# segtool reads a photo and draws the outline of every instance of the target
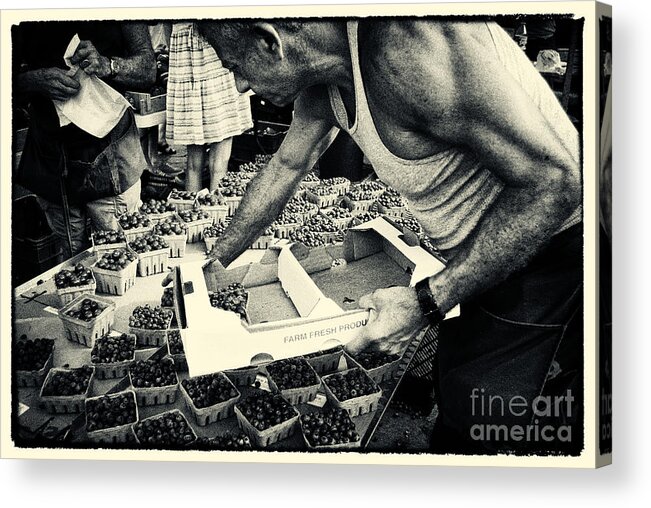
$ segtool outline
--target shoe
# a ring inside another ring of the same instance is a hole
[[[173,155],[177,153],[177,151],[167,143],[166,142],[164,143],[158,143],[158,153],[160,153],[166,155]]]

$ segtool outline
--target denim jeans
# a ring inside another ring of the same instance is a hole
[[[75,206],[69,206],[68,210],[69,220],[69,230],[66,226],[65,211],[61,205],[39,198],[39,202],[46,216],[51,229],[59,239],[62,246],[64,259],[68,259],[82,251],[88,246],[88,237],[86,229],[87,219],[90,219],[90,223],[93,230],[118,230],[117,216],[127,212],[137,211],[141,188],[140,179],[135,184],[121,194],[111,197],[102,198],[88,203],[83,207]]]
[[[583,445],[582,423],[583,407],[582,394],[583,382],[583,303],[582,299],[583,279],[583,224],[578,224],[559,234],[521,271],[513,275],[501,284],[462,306],[460,318],[443,326],[439,339],[436,392],[439,412],[432,440],[432,451],[439,453],[550,452],[579,453]],[[551,427],[543,436],[540,431],[547,425]]]

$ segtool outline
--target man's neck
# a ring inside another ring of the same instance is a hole
[[[310,72],[314,85],[335,85],[348,91],[352,91],[354,87],[352,75],[352,65],[348,41],[346,21],[336,21],[329,23],[321,23],[315,27],[309,36],[312,40],[308,42],[308,47],[316,48],[308,56]]]

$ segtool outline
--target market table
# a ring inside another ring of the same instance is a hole
[[[95,254],[89,249],[16,288],[14,292],[14,340],[24,334],[29,338],[48,337],[55,339],[54,366],[78,367],[90,363],[90,348],[65,340],[62,324],[57,314],[60,304],[53,279],[54,275],[63,268],[80,263],[88,266],[95,261]],[[396,378],[381,384],[383,396],[376,411],[353,418],[365,448],[377,450],[390,449],[411,430],[411,451],[419,451],[427,449],[427,433],[433,422],[425,422],[408,414],[391,411],[391,417],[384,417],[392,397],[424,333],[420,333],[412,342],[404,356]],[[73,415],[51,415],[40,407],[38,390],[34,388],[18,388],[15,393],[18,401],[18,413],[19,435],[24,438],[48,438],[74,445],[86,442],[84,413]],[[134,307],[145,304],[159,305],[162,292],[161,284],[165,273],[144,277],[137,277],[135,285],[122,296],[99,295],[117,304],[113,329],[118,332],[128,332],[128,320]],[[237,419],[233,417],[202,427],[198,426],[184,405],[182,396],[179,392],[173,404],[139,407],[140,420],[174,408],[183,411],[198,437],[208,437],[237,430]],[[89,397],[119,391],[130,387],[127,377],[119,380],[95,380]],[[204,243],[187,244],[184,258],[170,259],[170,266],[175,266],[180,262],[199,261],[205,258]],[[274,444],[268,449],[283,450],[305,450],[305,445],[299,430],[294,436]],[[265,251],[249,249],[228,268],[260,261]],[[136,351],[136,360],[167,355],[167,347],[157,348],[141,348]],[[326,398],[320,395],[310,404],[300,404],[296,406],[300,413],[316,410],[315,403],[323,403]],[[244,398],[254,387],[238,387]],[[187,373],[179,373],[180,380],[187,378]],[[286,240],[275,240],[280,245]]]

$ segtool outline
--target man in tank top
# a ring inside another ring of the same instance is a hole
[[[570,425],[580,422],[581,369],[582,195],[579,135],[550,89],[520,49],[497,24],[484,21],[441,21],[425,19],[290,21],[204,22],[200,29],[235,76],[239,92],[251,91],[280,106],[295,102],[295,116],[284,142],[266,169],[253,180],[231,224],[211,255],[228,266],[275,218],[340,128],[348,132],[368,157],[380,179],[400,191],[426,233],[448,260],[446,269],[413,288],[383,288],[360,300],[360,306],[372,309],[365,336],[349,346],[355,351],[369,346],[389,351],[402,345],[399,339],[427,323],[437,323],[454,305],[462,304],[461,318],[443,331],[439,345],[437,451],[472,452],[549,448],[549,443],[533,443],[535,436],[491,439],[477,431],[477,424],[524,425],[534,422],[533,399],[549,390],[573,396],[565,415],[555,415]],[[487,412],[478,395],[502,399],[501,410]],[[562,450],[581,449],[582,438],[577,430],[569,442],[557,443]],[[508,403],[515,398],[526,401],[522,410],[510,411]]]

